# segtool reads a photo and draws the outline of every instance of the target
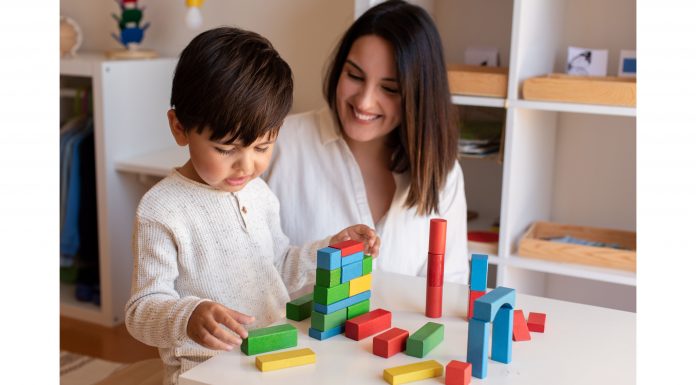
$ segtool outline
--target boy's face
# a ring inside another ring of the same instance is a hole
[[[242,190],[248,182],[262,174],[267,168],[270,162],[275,139],[270,133],[258,139],[246,148],[239,143],[223,144],[209,139],[210,131],[206,129],[200,134],[192,130],[184,132],[176,117],[169,116],[171,128],[178,145],[189,145],[190,160],[179,170],[182,174],[190,179],[206,184],[223,191],[232,192],[237,192]],[[173,115],[175,111],[171,110],[167,115]]]

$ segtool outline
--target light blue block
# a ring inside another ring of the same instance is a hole
[[[327,314],[332,313],[339,310],[347,308],[347,307],[358,303],[368,299],[371,297],[371,291],[369,290],[328,305],[321,304],[314,302],[314,310],[318,312],[323,314]]]
[[[310,337],[314,338],[318,340],[324,340],[342,333],[344,332],[345,325],[340,325],[340,326],[330,329],[326,331],[320,331],[316,329],[310,327],[308,331]]]
[[[360,261],[341,267],[341,282],[342,284],[356,278],[362,276],[363,267],[362,264],[362,260],[358,260]]]
[[[317,267],[327,270],[332,270],[341,267],[341,251],[330,247],[325,247],[317,251]]]
[[[498,310],[493,322],[491,357],[492,360],[506,364],[511,362],[512,333],[513,329],[513,321],[514,309],[505,305]]]
[[[361,251],[356,253],[345,256],[341,258],[341,266],[345,266],[360,261],[364,258],[364,253],[365,252]]]
[[[487,286],[488,264],[488,255],[480,254],[472,254],[471,262],[470,281],[470,290],[479,291],[486,291]]]
[[[472,376],[482,379],[487,376],[488,354],[488,343],[490,336],[490,323],[475,319],[470,319],[468,327],[467,354],[466,361],[472,364]]]
[[[501,286],[494,289],[478,299],[474,303],[474,318],[482,321],[491,322],[499,310],[503,305],[507,305],[513,309],[515,306],[515,290]]]

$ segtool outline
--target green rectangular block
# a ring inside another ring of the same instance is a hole
[[[373,260],[372,256],[366,255],[362,261],[363,270],[362,275],[366,275],[371,273],[372,271],[372,260]]]
[[[444,340],[444,325],[432,322],[428,322],[417,331],[409,337],[407,341],[406,352],[407,355],[420,358],[424,357]]]
[[[370,303],[369,299],[367,299],[356,304],[352,305],[347,308],[347,319],[350,319],[366,313],[369,312],[370,307]]]
[[[348,298],[349,294],[349,281],[344,283],[333,287],[328,287],[314,286],[314,295],[313,299],[315,303],[318,303],[324,305],[328,305],[339,301],[343,299]]]
[[[248,337],[242,341],[241,351],[247,355],[253,355],[282,349],[297,346],[298,336],[297,329],[292,325],[286,323],[281,325],[273,326],[252,330],[248,332]]]
[[[326,331],[340,326],[345,324],[347,311],[344,308],[329,314],[323,314],[312,310],[311,319],[311,327],[320,331]]]
[[[309,293],[294,300],[286,303],[286,318],[296,321],[301,321],[311,316],[312,308],[313,293]]]
[[[330,270],[323,269],[318,267],[316,270],[316,285],[323,287],[332,287],[336,286],[340,284],[341,278],[341,268]]]

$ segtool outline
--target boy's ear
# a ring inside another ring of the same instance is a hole
[[[184,146],[188,145],[188,137],[183,127],[177,118],[176,114],[174,109],[168,109],[167,115],[171,132],[175,139],[176,143],[180,146]]]

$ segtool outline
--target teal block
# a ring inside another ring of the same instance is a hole
[[[362,272],[363,272],[362,259],[360,261],[341,267],[341,283],[345,283],[351,280],[359,277],[363,275]]]
[[[326,314],[334,312],[348,307],[368,299],[371,297],[371,291],[369,290],[344,299],[329,305],[325,305],[317,303],[314,303],[314,310],[321,313]]]
[[[365,252],[361,251],[356,253],[341,257],[341,266],[345,266],[362,260],[364,256],[364,253]]]
[[[512,333],[513,327],[513,321],[514,309],[505,305],[499,309],[494,318],[492,330],[492,338],[491,359],[495,361],[507,364],[511,362]]]
[[[501,286],[494,289],[478,299],[474,303],[474,318],[482,321],[491,322],[501,307],[507,305],[513,309],[515,306],[515,290]]]
[[[490,323],[472,318],[469,320],[467,346],[467,356],[466,361],[472,364],[472,376],[483,379],[487,376],[488,354],[488,343],[490,336]]]
[[[332,270],[341,267],[341,251],[330,247],[325,247],[317,251],[317,267],[327,270]]]
[[[487,286],[488,266],[488,256],[483,254],[472,254],[471,262],[470,279],[470,289],[476,291],[486,291]]]
[[[327,339],[340,334],[344,331],[346,325],[342,325],[335,328],[325,331],[320,331],[316,329],[310,327],[308,331],[309,336],[318,340],[322,340]]]

